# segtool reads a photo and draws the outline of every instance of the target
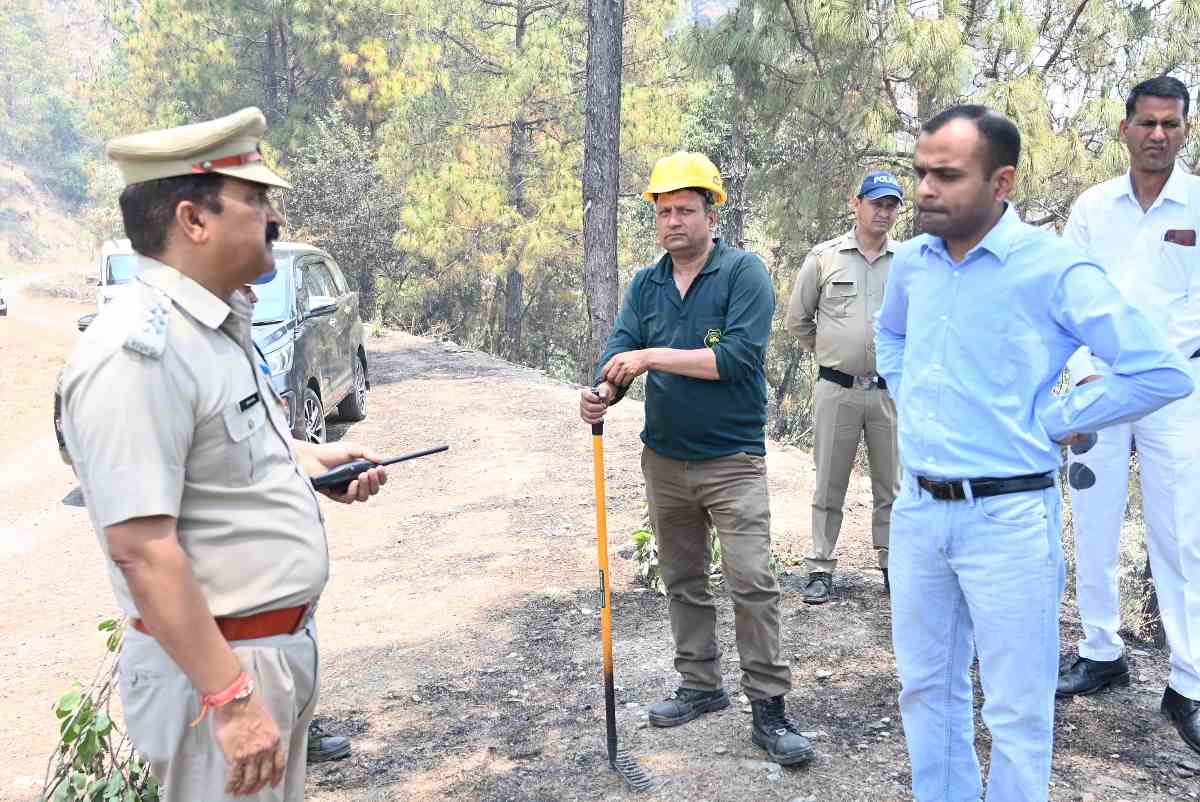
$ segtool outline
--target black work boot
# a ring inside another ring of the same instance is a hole
[[[832,573],[818,571],[809,573],[803,592],[803,602],[810,604],[821,604],[826,602],[830,599],[832,584]]]
[[[328,735],[314,719],[309,725],[307,751],[307,760],[309,764],[343,759],[349,756],[351,751],[350,740],[343,736]]]
[[[680,687],[671,693],[668,698],[651,706],[648,711],[649,722],[656,727],[669,727],[681,725],[709,712],[720,710],[729,706],[729,697],[723,688],[712,691],[705,691]]]
[[[1059,675],[1056,691],[1058,698],[1092,694],[1112,686],[1128,686],[1130,681],[1129,671],[1125,656],[1112,661],[1101,661],[1078,657],[1073,664]]]
[[[1169,686],[1165,690],[1161,705],[1160,710],[1165,717],[1173,723],[1177,731],[1187,745],[1196,752],[1200,753],[1200,701],[1193,700],[1183,696]]]
[[[752,740],[757,745],[765,749],[770,759],[778,764],[787,766],[805,763],[812,759],[815,753],[808,740],[801,735],[795,723],[788,719],[786,715],[783,695],[751,702],[753,718]]]

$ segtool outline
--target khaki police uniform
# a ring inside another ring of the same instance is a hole
[[[879,566],[886,569],[891,506],[899,490],[896,409],[890,394],[879,386],[875,370],[874,317],[882,302],[895,244],[889,237],[874,263],[866,261],[854,230],[814,247],[804,262],[793,289],[786,320],[787,330],[798,337],[803,348],[814,352],[818,365],[837,372],[841,380],[853,382],[849,388],[826,378],[817,380],[813,393],[816,482],[813,498],[812,545],[806,557],[809,571],[832,573],[836,566],[835,550],[843,515],[843,505],[860,438],[865,434],[872,480],[873,500],[872,533]]]
[[[256,695],[278,724],[288,760],[283,783],[249,798],[282,802],[303,799],[307,727],[317,700],[317,649],[310,615],[328,578],[328,552],[323,519],[315,492],[298,464],[282,405],[251,342],[251,302],[239,292],[220,299],[176,269],[142,256],[141,271],[129,294],[106,308],[79,341],[60,379],[65,437],[102,550],[107,554],[106,527],[150,515],[175,517],[178,538],[213,616],[242,618],[263,612],[308,605],[295,631],[230,643],[243,669],[253,676]],[[152,636],[128,627],[119,665],[119,687],[128,731],[136,749],[150,761],[168,802],[224,800],[228,766],[212,735],[213,715],[190,727],[200,713],[200,694]],[[110,154],[155,153],[160,159],[136,160],[125,176],[147,181],[200,163],[251,180],[286,185],[252,156],[236,166],[231,161],[256,150],[265,122],[256,108],[210,123],[131,137],[110,144]],[[110,558],[108,571],[119,606],[130,619],[139,617],[124,576]]]

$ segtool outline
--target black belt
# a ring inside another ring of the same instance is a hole
[[[965,480],[938,480],[921,477],[917,477],[918,485],[932,495],[936,500],[967,500],[964,483],[970,484],[972,497],[987,497],[1027,491],[1042,490],[1054,486],[1053,473],[1043,473],[1004,478],[981,478]]]
[[[850,388],[857,385],[865,388],[876,387],[883,390],[887,388],[886,382],[882,376],[858,377],[821,365],[818,372],[820,378],[828,380],[846,388]]]

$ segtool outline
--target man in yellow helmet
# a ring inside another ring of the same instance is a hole
[[[579,408],[584,422],[597,423],[637,376],[647,373],[642,462],[651,521],[658,542],[659,562],[667,592],[681,686],[648,711],[651,725],[673,727],[729,705],[720,670],[715,607],[709,584],[710,526],[719,533],[724,575],[733,601],[743,689],[753,704],[753,740],[777,763],[792,765],[810,761],[814,750],[785,713],[784,696],[791,688],[790,668],[782,656],[778,582],[770,566],[770,516],[765,460],[766,388],[764,361],[775,305],[773,284],[761,258],[712,238],[718,215],[713,207],[727,200],[719,172],[704,154],[680,152],[657,161],[644,197],[655,205],[659,243],[667,253],[634,276],[595,376],[596,388],[582,391]]]

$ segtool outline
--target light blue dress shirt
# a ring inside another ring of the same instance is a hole
[[[1072,432],[1087,432],[1138,418],[1193,391],[1193,379],[1187,364],[1144,315],[1129,305],[1102,270],[1082,252],[1051,234],[1023,223],[1010,205],[1001,219],[959,264],[955,264],[940,237],[924,234],[902,244],[897,251],[876,324],[877,368],[898,406],[900,463],[912,474],[947,480],[1015,476],[1056,470],[1062,461],[1057,441]],[[1081,344],[1113,367],[1111,375],[1061,395],[1051,394],[1069,357]]]

